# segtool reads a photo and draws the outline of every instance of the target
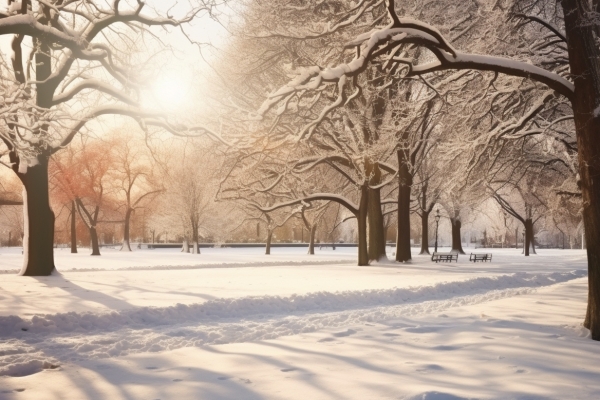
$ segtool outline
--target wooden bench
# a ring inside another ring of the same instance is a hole
[[[471,252],[469,261],[475,262],[479,261],[484,262],[490,261],[491,263],[492,258],[492,254],[490,253],[484,253],[480,254],[472,253]]]
[[[458,257],[458,253],[438,253],[434,252],[431,258],[431,260],[437,263],[438,262],[449,262],[456,261],[457,263]]]

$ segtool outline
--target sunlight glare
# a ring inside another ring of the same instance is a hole
[[[162,107],[172,110],[179,108],[188,100],[190,88],[190,83],[186,76],[188,74],[179,74],[172,72],[160,76],[154,84],[152,88],[153,95],[157,103]]]

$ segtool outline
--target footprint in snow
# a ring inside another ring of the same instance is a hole
[[[159,368],[154,366],[148,366],[150,367],[146,367],[146,369],[150,370],[154,370]]]
[[[433,350],[447,351],[451,351],[460,349],[462,347],[458,346],[444,345],[439,345],[441,346],[437,346],[433,347]]]
[[[407,332],[414,333],[430,333],[437,332],[445,328],[440,327],[430,326],[429,326],[418,326],[414,327],[411,327],[403,329]]]
[[[392,333],[384,333],[383,336],[394,337],[400,336],[400,334]]]
[[[219,380],[227,380],[231,378],[222,376],[217,378]]]
[[[335,340],[334,338],[326,337],[328,338],[323,338],[317,341],[320,342],[330,342]]]
[[[474,400],[472,399],[468,399],[463,397],[459,397],[449,393],[439,392],[435,391],[431,391],[429,392],[425,392],[411,398],[417,399],[428,400]]]
[[[416,369],[417,372],[428,373],[428,372],[439,371],[443,370],[445,369],[441,366],[436,364],[426,364],[428,365],[424,365],[419,368]]]
[[[19,389],[15,389],[14,391],[19,392],[23,392],[27,389],[23,388],[17,388]]]
[[[176,382],[180,382],[183,380],[181,379],[174,379],[171,381]]]
[[[486,336],[481,336],[482,338],[487,339],[496,339],[494,337]]]
[[[333,336],[338,337],[346,337],[354,334],[358,332],[352,329],[348,329],[348,330],[341,332],[334,333]]]
[[[279,370],[282,372],[290,372],[295,371],[298,369],[296,368],[286,368]]]

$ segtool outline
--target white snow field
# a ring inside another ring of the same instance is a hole
[[[0,249],[0,378],[0,399],[399,399],[424,400],[506,399],[525,400],[560,399],[600,399],[600,343],[590,340],[588,331],[582,327],[587,291],[586,256],[583,250],[538,250],[539,254],[526,258],[516,249],[476,250],[494,253],[492,263],[469,263],[468,255],[459,257],[458,263],[432,263],[428,257],[413,255],[413,263],[382,262],[368,267],[355,267],[356,248],[321,249],[312,257],[303,248],[273,248],[271,256],[262,255],[263,249],[202,249],[200,256],[171,250],[142,250],[126,253],[104,248],[102,257],[90,257],[87,248],[72,256],[67,249],[55,251],[58,273],[49,277],[19,277],[15,272],[21,262],[20,249]]]

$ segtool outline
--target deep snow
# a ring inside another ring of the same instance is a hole
[[[200,255],[182,254],[174,250],[143,250],[128,254],[109,250],[99,257],[57,251],[58,275],[34,279],[7,273],[0,276],[0,398],[12,399],[102,399],[325,398],[379,398],[434,399],[499,398],[529,399],[600,398],[600,346],[587,338],[588,332],[580,326],[585,312],[586,274],[585,252],[578,250],[541,250],[539,255],[526,258],[513,249],[493,249],[494,263],[469,263],[467,254],[454,264],[437,264],[417,255],[411,264],[381,263],[368,267],[354,267],[355,249],[322,250],[315,256],[304,255],[306,249],[276,248],[272,256],[261,255],[260,249],[208,249]],[[0,249],[0,265],[7,271],[21,257],[15,249]]]

